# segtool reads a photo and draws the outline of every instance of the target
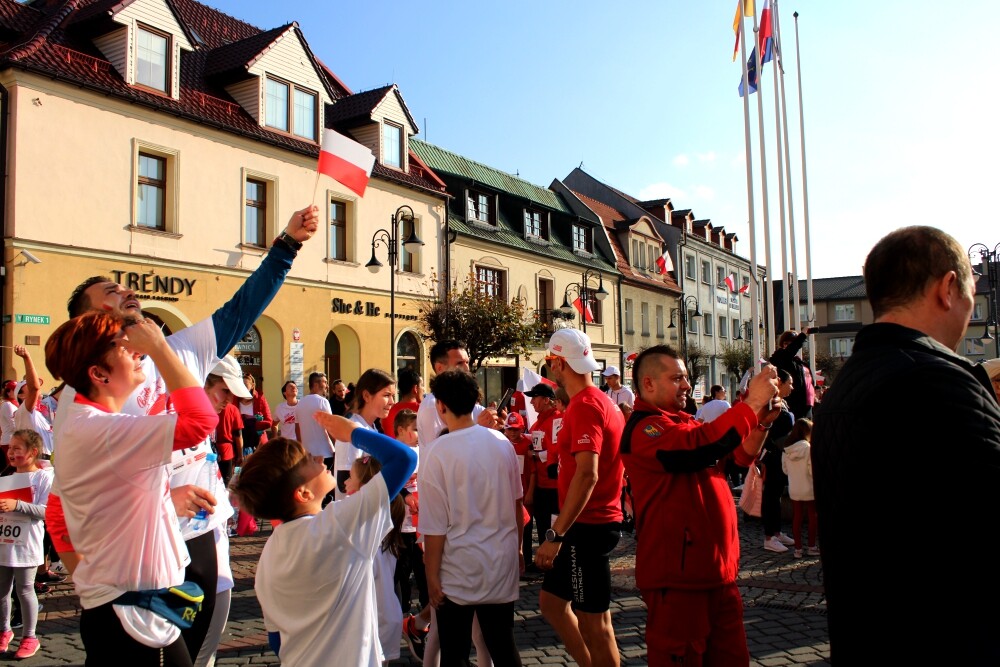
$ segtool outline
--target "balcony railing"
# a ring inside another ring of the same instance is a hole
[[[550,310],[535,310],[534,313],[538,326],[539,336],[547,338],[553,334],[557,329],[562,327],[564,321],[572,321],[575,317],[575,312],[565,313],[558,309],[552,309]]]

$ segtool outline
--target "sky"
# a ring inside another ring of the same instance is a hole
[[[355,93],[396,82],[424,140],[545,187],[579,167],[603,182],[640,199],[670,197],[674,205],[738,235],[737,253],[750,257],[744,106],[737,91],[742,73],[739,57],[733,62],[735,0],[627,0],[617,3],[594,0],[425,1],[201,0],[211,6],[265,30],[296,20],[315,54]],[[901,225],[930,224],[951,233],[966,248],[979,241],[995,248],[1000,240],[994,197],[1000,141],[995,85],[1000,79],[994,44],[1000,3],[978,0],[949,3],[909,0],[850,1],[782,0],[778,3],[788,124],[792,204],[784,218],[793,222],[798,278],[860,275],[865,255],[880,238]],[[762,172],[756,95],[750,96],[751,153],[757,262],[768,265],[764,229],[770,230],[772,276],[793,270],[790,252],[783,267],[772,65],[767,65],[761,82],[766,172]],[[765,224],[762,174],[767,178],[769,225]],[[804,223],[808,217],[811,252],[807,253]],[[799,68],[804,132],[799,123]],[[795,11],[799,13],[797,58]],[[803,189],[803,152],[807,187]]]

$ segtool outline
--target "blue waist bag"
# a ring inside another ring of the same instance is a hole
[[[114,604],[137,606],[149,610],[166,619],[181,629],[189,629],[201,608],[204,597],[204,591],[195,583],[189,581],[177,586],[153,590],[126,592],[114,601]]]

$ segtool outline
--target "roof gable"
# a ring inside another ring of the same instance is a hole
[[[113,22],[130,27],[138,22],[170,34],[174,36],[177,44],[181,49],[189,51],[194,50],[194,45],[190,39],[187,31],[169,0],[127,0],[114,3],[107,10]]]

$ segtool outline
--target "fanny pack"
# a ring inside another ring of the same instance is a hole
[[[177,586],[153,590],[125,592],[113,604],[136,606],[149,610],[169,621],[181,629],[190,629],[197,614],[201,609],[204,597],[204,593],[200,586],[192,582],[185,582]]]

